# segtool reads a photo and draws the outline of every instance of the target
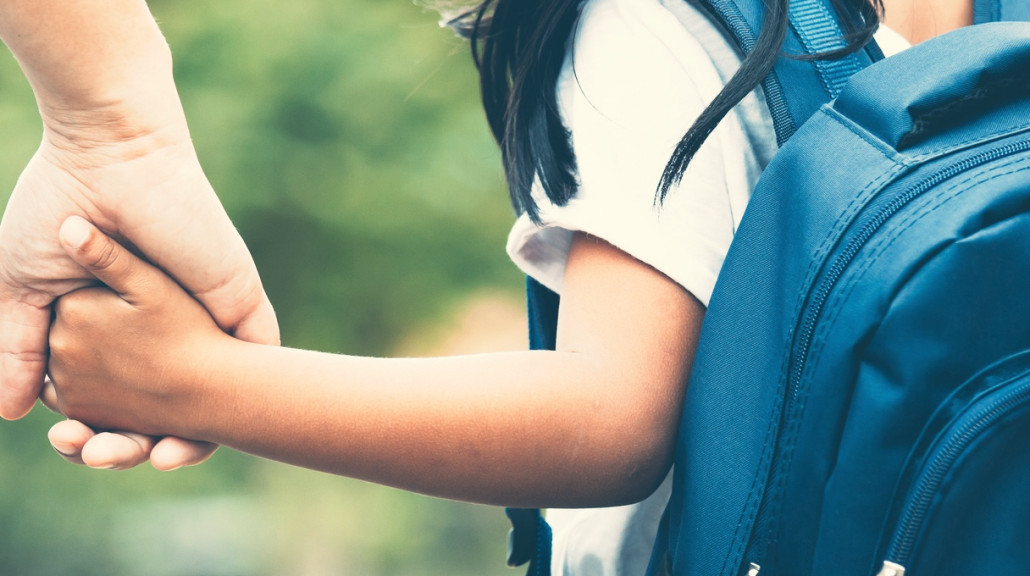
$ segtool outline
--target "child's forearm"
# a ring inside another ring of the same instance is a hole
[[[263,346],[236,340],[222,332],[203,308],[168,277],[87,225],[82,241],[68,240],[72,256],[111,288],[77,290],[58,301],[50,338],[51,405],[72,418],[106,428],[213,441],[281,461],[445,497],[516,506],[581,506],[621,504],[644,497],[664,478],[670,462],[685,385],[704,311],[700,303],[668,278],[609,245],[579,236],[573,241],[564,279],[556,352],[525,352],[431,359],[388,359],[360,358]]]
[[[665,476],[676,422],[676,399],[657,397],[642,403],[648,381],[627,387],[609,365],[585,353],[528,352],[433,359],[368,359],[232,343],[222,357],[212,361],[208,378],[235,384],[208,388],[221,391],[191,411],[174,411],[189,415],[194,435],[276,460],[435,495],[487,503],[524,506],[578,506],[619,504],[642,498]]]

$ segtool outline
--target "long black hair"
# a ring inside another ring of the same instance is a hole
[[[538,209],[531,195],[533,182],[538,179],[551,202],[564,206],[577,189],[576,164],[568,131],[562,122],[557,101],[556,84],[565,56],[567,43],[576,23],[580,7],[586,0],[485,0],[450,19],[447,24],[470,41],[472,56],[480,74],[481,98],[490,128],[500,147],[511,200],[516,211],[538,221]],[[657,186],[657,199],[662,200],[671,187],[678,183],[691,159],[724,116],[759,84],[772,68],[782,49],[788,25],[788,0],[766,0],[764,22],[754,48],[743,60],[739,69],[697,119],[676,147]],[[862,48],[876,30],[882,10],[882,0],[832,0],[838,14],[857,14],[859,18],[843,18],[849,43],[846,48],[817,57],[837,58]]]

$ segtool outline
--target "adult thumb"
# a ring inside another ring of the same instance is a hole
[[[51,314],[49,305],[40,307],[14,300],[0,299],[0,418],[15,419],[24,416],[33,406],[43,383],[47,359],[47,339]]]

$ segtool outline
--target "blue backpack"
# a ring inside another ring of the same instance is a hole
[[[973,26],[942,36],[884,60],[875,45],[836,61],[782,58],[762,85],[782,147],[759,181],[726,259],[708,309],[687,392],[675,457],[673,488],[648,571],[654,576],[967,576],[1030,573],[1030,23],[1008,22]],[[786,54],[818,54],[845,45],[830,0],[792,0]],[[508,510],[514,524],[509,562],[530,561],[530,574],[548,574],[548,529],[537,511]],[[691,0],[712,15],[745,52],[755,43],[763,9],[761,0]],[[553,347],[557,297],[530,280],[531,345]],[[1030,0],[977,0],[976,21],[1030,20]]]

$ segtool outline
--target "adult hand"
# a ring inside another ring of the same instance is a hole
[[[137,140],[87,145],[50,131],[18,181],[0,225],[0,417],[17,418],[28,412],[39,393],[46,367],[50,306],[55,298],[98,281],[68,256],[58,242],[58,227],[69,215],[80,215],[136,249],[178,281],[207,307],[222,329],[242,339],[265,343],[278,343],[278,330],[274,315],[246,246],[229,220],[202,171],[185,129],[152,134]],[[170,438],[157,444],[152,458],[156,467],[170,468],[203,460],[214,449]],[[75,462],[84,443],[80,427],[73,431],[70,424],[56,430],[62,453]],[[114,459],[124,451],[106,451]]]
[[[170,50],[144,0],[108,0],[93,2],[40,2],[36,0],[3,0],[0,4],[0,38],[11,51],[31,84],[44,126],[42,144],[18,180],[0,225],[0,417],[19,418],[30,410],[42,384],[47,358],[47,336],[52,300],[96,280],[68,258],[56,239],[60,223],[69,215],[80,215],[141,253],[175,279],[206,306],[222,329],[244,339],[270,343],[278,341],[278,328],[249,253],[221,207],[197,161],[174,82]],[[157,443],[152,457],[188,463],[212,449],[171,439]],[[64,425],[67,455],[74,462],[84,444],[82,428]]]

